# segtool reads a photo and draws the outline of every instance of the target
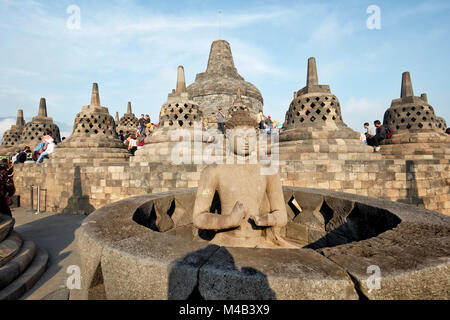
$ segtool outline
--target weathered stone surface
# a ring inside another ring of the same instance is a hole
[[[323,254],[348,271],[357,282],[362,293],[370,299],[450,299],[450,231],[449,227],[420,225],[406,223],[402,223],[399,227],[375,238],[333,248],[323,249]],[[371,277],[373,271],[368,272],[369,266],[377,266],[380,271],[380,287],[374,290],[372,286],[374,282]]]
[[[13,228],[14,227],[15,219],[11,217],[1,214],[0,215],[0,242],[2,241],[9,235]]]
[[[312,250],[297,250],[285,249],[273,250],[238,248],[229,248],[221,247],[200,270],[199,277],[199,287],[200,293],[206,300],[269,300],[273,299],[288,300],[323,300],[358,299],[351,280],[344,270]]]
[[[35,256],[33,252],[34,259],[24,272],[16,279],[4,289],[0,291],[0,300],[18,300],[25,293],[30,290],[33,286],[40,278],[45,271],[47,265],[48,259],[48,255],[46,251],[42,249],[38,249]],[[25,248],[32,241],[29,242],[25,241],[24,246]]]
[[[18,253],[14,256],[15,257],[0,268],[0,290],[6,287],[22,274],[27,268],[29,266],[35,255],[36,248],[33,241],[25,241],[22,247]]]
[[[0,242],[0,267],[3,266],[13,258],[22,246],[22,239],[18,233],[14,232],[12,232],[8,237]]]
[[[197,278],[198,270],[218,247],[200,243],[187,242],[180,238],[151,232],[142,236],[131,238],[115,243],[110,247],[104,247],[101,262],[107,299],[169,299],[174,300],[187,299],[194,290],[198,282]]]
[[[321,196],[329,202],[334,214],[347,216],[347,220],[359,221],[359,227],[348,230],[353,232],[343,245],[328,243],[314,251],[310,249],[286,250],[232,248],[209,246],[207,241],[193,241],[189,234],[189,225],[172,229],[167,233],[154,232],[133,221],[134,212],[143,205],[162,198],[176,199],[180,195],[194,194],[195,190],[177,191],[128,199],[106,206],[88,217],[77,235],[77,240],[81,245],[82,268],[85,297],[117,299],[185,299],[191,297],[210,299],[227,299],[231,297],[247,297],[251,294],[259,298],[296,299],[357,299],[356,290],[370,299],[448,299],[448,270],[450,217],[423,209],[390,201],[329,191],[298,188],[284,188],[285,197],[298,192]],[[381,289],[369,292],[365,282],[369,276],[366,268],[371,265],[378,265],[381,269]],[[353,205],[352,213],[347,214]],[[348,274],[353,278],[354,286]]]

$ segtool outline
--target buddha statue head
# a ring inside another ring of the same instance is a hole
[[[244,106],[240,106],[233,111],[232,116],[229,120],[227,120],[225,125],[227,130],[227,134],[228,144],[230,151],[236,155],[240,156],[245,157],[251,154],[255,151],[257,143],[256,124],[255,119],[252,118],[248,109]]]

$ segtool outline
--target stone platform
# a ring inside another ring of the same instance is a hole
[[[71,299],[183,299],[193,297],[207,299],[288,299],[449,299],[450,247],[447,240],[450,233],[450,218],[430,211],[412,206],[378,199],[321,190],[284,187],[284,197],[290,221],[284,231],[286,238],[305,242],[303,249],[268,249],[232,248],[210,245],[200,231],[192,227],[192,210],[196,189],[181,190],[130,198],[107,205],[86,218],[76,237],[82,264],[82,290],[71,293]],[[367,280],[371,274],[366,270],[374,264],[381,268],[381,287],[370,291]]]

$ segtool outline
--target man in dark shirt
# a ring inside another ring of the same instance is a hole
[[[145,129],[146,121],[144,114],[141,114],[141,118],[139,120],[139,133],[141,134],[143,133]]]
[[[380,151],[380,142],[386,139],[386,130],[379,120],[375,120],[374,124],[376,128],[376,132],[375,136],[368,138],[367,141],[368,145],[374,147],[374,152],[376,152]]]
[[[25,163],[27,159],[26,149],[22,151],[17,150],[19,151],[19,152],[16,158],[16,160],[14,164]]]

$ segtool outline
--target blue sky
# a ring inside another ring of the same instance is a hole
[[[175,87],[177,66],[184,65],[188,84],[193,82],[196,74],[205,71],[211,42],[219,38],[218,11],[222,11],[221,38],[229,41],[239,73],[259,88],[265,100],[264,111],[275,119],[283,120],[294,92],[305,86],[307,57],[316,56],[320,83],[330,85],[332,91],[340,100],[345,123],[360,131],[363,122],[382,118],[392,99],[399,98],[402,71],[410,71],[416,96],[425,91],[438,116],[450,121],[450,92],[448,85],[450,70],[450,1],[412,0],[403,1],[357,0],[325,1],[143,1],[80,1],[0,0],[0,117],[15,116],[18,108],[23,108],[26,118],[36,115],[40,97],[46,97],[49,116],[72,126],[75,115],[89,102],[92,82],[99,82],[102,105],[107,106],[113,116],[117,110],[122,114],[126,111],[127,101],[132,101],[134,114],[148,113],[156,120],[161,106],[166,101],[168,93]],[[381,30],[368,30],[366,22],[370,15],[365,11],[372,4],[381,8]],[[80,7],[80,30],[68,29],[66,23],[70,15],[66,10],[71,4]]]

